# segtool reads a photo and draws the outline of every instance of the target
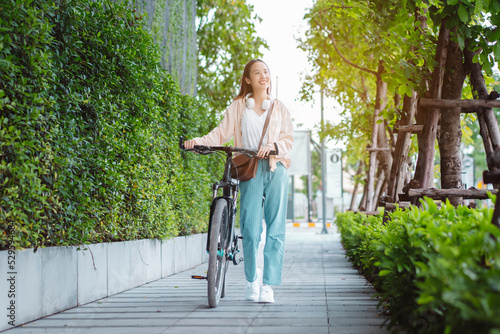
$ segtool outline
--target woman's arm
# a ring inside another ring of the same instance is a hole
[[[226,143],[233,137],[237,122],[237,108],[240,101],[235,99],[227,109],[222,120],[218,126],[211,131],[206,135],[202,137],[197,137],[185,142],[185,148],[191,148],[187,145],[197,145],[218,146]]]
[[[293,145],[293,124],[290,112],[288,110],[280,101],[280,108],[279,112],[281,113],[280,118],[281,120],[280,129],[277,140],[273,142],[269,142],[266,146],[273,150],[277,149],[278,153],[277,158],[282,158],[286,157],[291,150]]]

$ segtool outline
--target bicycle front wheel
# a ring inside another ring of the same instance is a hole
[[[227,240],[229,224],[229,212],[227,202],[224,200],[220,200],[216,203],[211,222],[209,249],[209,259],[207,276],[208,284],[208,301],[211,308],[217,307],[223,291],[226,271]]]

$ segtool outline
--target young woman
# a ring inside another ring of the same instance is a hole
[[[243,239],[244,266],[247,283],[245,296],[247,300],[257,301],[270,303],[274,302],[274,294],[271,285],[280,286],[283,262],[288,185],[288,169],[290,165],[290,153],[293,143],[293,133],[291,115],[282,102],[271,98],[271,78],[268,66],[259,58],[247,63],[244,70],[239,93],[226,111],[223,119],[219,126],[203,137],[193,139],[185,142],[185,148],[191,148],[195,145],[217,146],[225,143],[234,137],[234,146],[258,150],[259,165],[255,178],[240,182],[240,222]],[[266,241],[264,251],[263,286],[259,286],[260,271],[257,267],[257,252],[263,228],[262,219],[266,221]],[[267,131],[260,148],[258,147],[267,115],[271,108],[274,103]],[[276,150],[279,154],[269,156],[270,150]]]

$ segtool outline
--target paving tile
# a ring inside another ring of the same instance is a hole
[[[208,329],[207,327],[199,326],[178,326],[174,327],[170,327],[161,332],[163,334],[187,334],[185,333],[194,334],[206,334],[210,333],[225,334],[243,334],[247,333],[248,326],[241,326],[243,327],[235,326],[236,327],[230,326],[212,326]]]
[[[317,326],[320,325],[324,326],[328,326],[328,319],[326,318],[319,319],[301,318],[257,318],[252,322],[252,326],[265,326],[269,327],[278,326],[294,326],[309,327],[313,325]]]
[[[315,322],[313,319],[327,319],[328,317],[326,310],[320,311],[311,311],[293,312],[279,311],[281,310],[271,311],[266,310],[265,312],[261,312],[256,318],[278,318],[295,319],[299,319],[303,318],[312,320]]]
[[[330,333],[333,334],[385,334],[390,333],[386,330],[388,329],[381,328],[374,326],[332,326],[330,329]]]
[[[257,326],[253,326],[248,328],[245,334],[326,334],[330,333],[330,328],[327,326],[306,326],[308,327],[302,326],[275,326],[269,327],[265,326],[263,327]]]

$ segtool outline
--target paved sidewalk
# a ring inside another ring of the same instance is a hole
[[[226,296],[215,310],[207,306],[206,281],[190,280],[192,274],[204,274],[207,267],[206,263],[191,269],[110,297],[59,313],[4,332],[8,334],[48,333],[53,334],[96,334],[215,333],[243,334],[264,333],[284,333],[291,334],[317,333],[348,334],[389,333],[386,329],[379,327],[385,319],[378,315],[377,302],[373,297],[375,291],[352,267],[345,257],[335,226],[328,229],[330,234],[320,234],[322,227],[294,227],[288,223],[285,259],[283,271],[283,285],[275,288],[275,304],[260,304],[244,300],[245,281],[243,271],[243,264],[229,267]]]

